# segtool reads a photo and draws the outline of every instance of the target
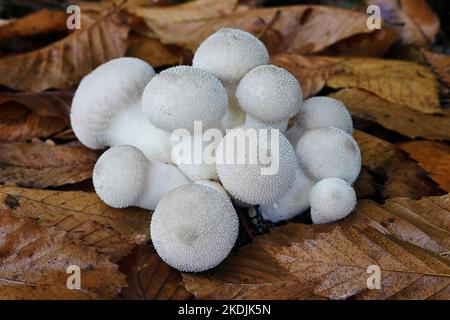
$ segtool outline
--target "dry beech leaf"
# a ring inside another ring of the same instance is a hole
[[[14,37],[24,37],[47,33],[59,32],[63,32],[67,31],[66,24],[67,17],[66,12],[43,9],[7,24],[0,27],[0,39],[8,39]]]
[[[367,219],[366,223],[370,224],[370,221],[374,221],[379,224],[378,228],[381,232],[390,234],[401,240],[409,242],[417,246],[435,253],[442,256],[446,256],[450,251],[450,198],[448,194],[440,197],[425,197],[419,200],[414,200],[407,198],[394,198],[387,200],[385,204],[381,205],[369,200],[363,200],[359,202],[357,211],[358,217]]]
[[[0,184],[13,185],[30,188],[45,188],[51,186],[57,186],[79,182],[91,178],[93,168],[98,157],[98,153],[83,146],[75,147],[62,146],[60,145],[56,146],[43,143],[0,143]]]
[[[333,76],[327,81],[327,85],[333,88],[354,88],[364,90],[370,92],[391,103],[400,104],[421,112],[427,113],[442,112],[439,105],[438,88],[438,84],[433,73],[429,68],[410,62],[405,61],[362,58],[348,59],[336,66]]]
[[[165,66],[176,65],[182,63],[183,59],[183,49],[175,46],[165,45],[159,42],[158,40],[143,36],[134,36],[129,39],[126,55],[127,56],[135,57],[143,60],[147,62],[154,67],[160,67]]]
[[[117,261],[124,256],[137,244],[147,241],[149,237],[150,212],[145,210],[136,208],[118,209],[109,207],[100,200],[95,193],[70,191],[58,191],[27,189],[8,187],[1,187],[0,192],[0,204],[5,208],[12,210],[13,214],[18,217],[28,217],[37,219],[41,226],[54,227],[58,230],[66,231],[70,237],[80,242],[84,245],[95,248],[98,252],[109,255],[113,261]]]
[[[412,109],[402,105],[388,102],[375,95],[365,91],[357,89],[344,89],[330,95],[332,97],[343,101],[353,116],[375,122],[388,129],[395,131],[411,138],[423,137],[424,138],[443,140],[450,140],[450,112],[443,110],[439,115],[427,114]]]
[[[0,299],[111,299],[117,296],[121,288],[126,285],[125,276],[119,273],[117,265],[110,262],[107,257],[97,253],[92,249],[84,247],[75,243],[67,237],[65,232],[57,231],[51,228],[42,228],[32,219],[14,217],[8,210],[0,210],[0,250],[2,254],[0,258]],[[76,265],[80,267],[81,273],[81,290],[71,290],[67,288],[67,280],[69,276],[66,269],[71,265]]]
[[[204,39],[221,28],[226,27],[238,28],[252,33],[261,38],[271,53],[288,52],[301,54],[317,52],[341,40],[357,34],[374,32],[366,27],[367,14],[338,8],[323,6],[303,6],[291,6],[270,8],[254,9],[242,12],[236,12],[225,17],[205,20],[176,23],[161,27],[149,25],[161,41],[168,44],[176,44],[190,49],[194,51]]]
[[[419,165],[425,170],[430,173],[432,179],[438,183],[441,188],[450,193],[450,146],[446,144],[433,141],[413,141],[400,145],[400,148],[408,153],[414,160],[418,161]]]
[[[52,92],[32,93],[4,93],[0,94],[0,140],[7,141],[23,140],[38,137],[47,137],[55,133],[60,131],[65,127],[69,125],[69,120],[70,104],[72,99],[73,93],[69,91],[50,91]]]
[[[219,1],[215,0],[197,0],[176,5],[157,7],[129,6],[129,10],[134,14],[143,19],[151,27],[159,26],[157,27],[167,26],[178,23],[208,19],[230,15],[235,9],[238,3],[238,0],[223,0]]]
[[[84,27],[65,38],[41,49],[26,53],[4,57],[0,61],[0,84],[17,90],[39,92],[51,88],[65,88],[75,86],[82,77],[91,71],[97,66],[111,59],[123,56],[126,49],[126,41],[128,33],[128,26],[124,23],[123,18],[118,10],[114,10],[88,26]]]
[[[417,199],[423,196],[441,195],[442,193],[437,184],[432,181],[424,170],[415,162],[409,158],[398,148],[394,145],[388,142],[376,137],[355,129],[353,135],[360,148],[363,168],[366,168],[375,173],[385,181],[382,193],[383,197],[408,197]],[[362,181],[358,181],[355,185],[357,191],[370,194],[370,186],[361,185]],[[361,176],[361,179],[365,179],[366,184],[372,182],[368,177]]]
[[[176,300],[186,300],[193,297],[181,284],[181,277],[180,273],[163,262],[154,250],[148,244],[143,244],[134,248],[130,254],[122,259],[119,263],[119,270],[127,276],[127,280],[128,286],[122,290],[121,295],[122,299],[138,300],[165,300],[169,299]]]
[[[405,44],[422,45],[430,44],[434,39],[439,30],[439,19],[433,11],[428,5],[426,0],[367,0],[366,2],[370,5],[372,4],[380,6],[382,18],[388,23],[393,25],[397,25],[396,29],[399,31]]]
[[[424,49],[420,49],[431,66],[436,70],[438,74],[440,79],[448,85],[450,86],[450,56],[448,55],[434,53]]]
[[[311,56],[304,56],[286,53],[280,53],[271,57],[271,63],[277,65],[286,69],[294,75],[301,83],[304,98],[308,98],[313,96],[319,92],[325,85],[326,81],[333,75],[335,66],[339,63],[343,61],[343,58],[333,57]]]
[[[274,229],[270,234],[256,238],[252,244],[241,249],[216,269],[202,275],[182,274],[187,289],[195,294],[196,298],[243,299],[304,299],[320,297],[334,299],[354,298],[359,299],[404,299],[433,298],[448,299],[450,282],[450,265],[446,260],[425,250],[394,238],[379,231],[375,222],[369,226],[365,224],[363,219],[353,217],[347,221],[326,225],[291,224]],[[367,268],[371,265],[378,265],[381,269],[381,290],[368,290],[367,285]]]

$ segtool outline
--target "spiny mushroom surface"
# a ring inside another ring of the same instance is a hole
[[[229,28],[223,28],[210,36],[200,45],[195,54],[193,60],[193,65],[214,75],[222,82],[227,91],[229,99],[229,106],[226,114],[222,121],[222,125],[224,129],[229,129],[237,127],[245,123],[245,114],[241,109],[237,100],[235,93],[240,80],[252,69],[258,66],[267,64],[269,61],[269,54],[263,43],[257,38],[251,34],[242,30]]]
[[[124,144],[132,145],[138,148],[150,159],[171,163],[171,153],[170,136],[166,133],[151,125],[145,118],[141,110],[141,96],[145,86],[155,75],[153,68],[142,60],[134,58],[118,58],[101,65],[82,79],[74,95],[71,111],[71,125],[76,136],[86,146],[93,149],[102,149],[108,146],[114,146]]]
[[[131,206],[137,206],[147,209],[154,210],[162,197],[168,192],[182,185],[190,183],[189,181],[181,172],[177,167],[160,162],[148,160],[140,150],[132,146],[126,145],[120,145],[112,148],[103,153],[96,163],[93,172],[93,182],[95,190],[100,199],[111,207],[119,208],[123,208]]]
[[[285,69],[272,65],[263,65],[255,68],[246,74],[240,82],[236,92],[236,95],[242,110],[246,112],[246,125],[257,123],[264,124],[280,129],[281,131],[285,131],[289,119],[298,112],[302,102],[302,92],[301,87],[297,79]]]
[[[353,125],[350,113],[342,102],[333,98],[322,96],[310,98],[303,102],[292,126],[287,132],[286,136],[293,145],[296,145],[300,137],[307,131],[319,128],[332,127],[341,129],[351,135],[353,132]]]
[[[145,88],[142,99],[142,103],[143,111],[149,121],[156,127],[169,132],[178,129],[185,129],[193,132],[193,126],[195,121],[201,121],[204,128],[209,128],[217,126],[225,114],[228,106],[228,99],[226,91],[219,80],[211,74],[200,69],[188,66],[178,66],[164,70],[152,79]]]
[[[199,184],[191,184],[177,188],[170,192],[161,200],[152,216],[151,227],[151,239],[159,256],[169,265],[181,271],[188,272],[201,272],[215,267],[227,257],[236,242],[239,226],[237,215],[230,201],[220,192],[211,187]]]
[[[245,203],[254,205],[274,202],[286,193],[292,185],[295,179],[295,175],[298,165],[297,157],[292,147],[286,138],[276,130],[270,130],[256,126],[254,127],[245,127],[229,130],[227,134],[220,143],[216,151],[216,165],[219,178],[227,192],[234,198]],[[277,167],[276,171],[266,175],[263,171]],[[272,146],[272,138],[277,144],[274,150]],[[255,139],[246,139],[253,134],[258,138]],[[262,134],[268,138],[263,142]],[[270,155],[270,158],[265,159],[265,155]]]
[[[310,207],[309,198],[310,192],[316,181],[306,175],[300,167],[296,173],[296,178],[291,188],[278,200],[272,203],[260,205],[258,209],[264,219],[274,222],[290,219],[306,211]]]
[[[326,178],[335,177],[343,179],[352,184],[357,178],[361,169],[361,156],[359,147],[354,138],[344,131],[337,128],[329,127],[311,130],[302,135],[297,145],[296,150],[301,166],[309,176],[313,177],[319,180]]]
[[[310,194],[311,216],[313,223],[320,224],[333,222],[344,218],[353,211],[356,204],[356,195],[354,190],[351,185],[344,180],[337,178],[327,178],[319,181],[312,189]]]

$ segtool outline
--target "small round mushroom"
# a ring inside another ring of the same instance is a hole
[[[236,92],[237,98],[241,107],[247,114],[246,121],[246,125],[258,123],[266,125],[270,127],[276,128],[283,132],[286,130],[289,118],[293,117],[298,112],[302,102],[302,92],[301,87],[297,79],[285,69],[272,65],[263,65],[255,68],[248,72],[240,82]]]
[[[236,242],[239,226],[237,215],[230,200],[213,188],[199,184],[189,184],[178,188],[170,192],[161,200],[152,216],[150,232],[153,244],[158,254],[167,264],[183,272],[201,272],[215,267],[227,257]]]
[[[258,209],[264,219],[274,222],[290,219],[305,212],[310,207],[309,198],[310,192],[316,181],[306,175],[300,167],[296,174],[296,178],[291,188],[278,200],[270,204],[262,204]]]
[[[194,184],[198,184],[206,186],[211,188],[219,192],[224,195],[227,199],[231,200],[230,196],[228,194],[220,183],[216,181],[206,180],[199,180],[195,182],[194,183]]]
[[[311,130],[302,135],[297,145],[296,152],[302,167],[308,175],[318,180],[326,178],[337,177],[345,180],[351,184],[357,179],[361,169],[361,155],[358,145],[351,135],[338,128],[329,127]]]
[[[321,180],[315,184],[310,193],[311,216],[313,223],[320,224],[333,222],[344,218],[352,212],[356,204],[356,194],[351,185],[344,180],[337,178],[327,178]]]
[[[147,118],[153,125],[162,130],[170,132],[177,129],[186,129],[193,133],[194,121],[201,121],[204,129],[220,126],[220,121],[224,116],[228,106],[228,99],[226,91],[219,80],[212,75],[198,68],[187,66],[176,66],[163,71],[152,79],[145,88],[142,99],[142,103],[143,111]]]
[[[95,165],[93,172],[93,182],[95,190],[100,199],[111,207],[118,208],[123,208],[131,206],[135,206],[147,209],[154,210],[156,206],[163,196],[170,191],[182,185],[190,183],[189,181],[176,166],[156,161],[148,160],[140,150],[130,145],[120,145],[111,148],[102,154]]]
[[[353,125],[350,113],[342,102],[333,98],[322,96],[310,98],[303,102],[292,126],[287,132],[286,136],[293,145],[296,145],[300,137],[307,131],[319,128],[330,127],[335,127],[343,130],[351,135],[353,131]]]
[[[294,150],[286,138],[277,130],[258,127],[246,127],[229,130],[220,143],[216,151],[216,164],[218,175],[225,189],[233,198],[245,203],[254,205],[259,204],[271,203],[279,199],[287,192],[294,182],[298,163]],[[273,146],[272,141],[278,144]]]
[[[237,127],[243,124],[245,120],[245,114],[240,108],[235,96],[235,92],[240,80],[252,69],[258,66],[269,63],[269,54],[265,46],[258,38],[247,32],[238,29],[226,28],[222,28],[207,38],[198,48],[193,59],[193,66],[204,70],[214,75],[221,81],[227,90],[229,97],[229,108],[222,122],[223,129],[229,129]]]
[[[141,96],[145,86],[155,75],[153,68],[142,60],[134,58],[117,58],[103,64],[82,79],[74,96],[71,111],[71,122],[74,133],[83,144],[92,149],[102,149],[108,146],[114,146],[124,144],[132,145],[138,148],[150,159],[170,163],[171,159],[171,152],[170,135],[151,125],[145,118],[141,110]]]

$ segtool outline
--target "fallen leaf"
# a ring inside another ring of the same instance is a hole
[[[407,143],[401,144],[400,148],[408,153],[414,160],[418,161],[419,165],[425,170],[430,173],[432,179],[438,183],[440,187],[450,193],[450,146],[446,144],[433,141],[413,141]]]
[[[215,0],[196,0],[176,5],[156,7],[133,6],[128,8],[132,13],[145,20],[146,23],[151,27],[157,27],[167,26],[178,23],[208,19],[225,16],[231,14],[237,6],[238,0],[223,0],[219,1]]]
[[[158,41],[158,40],[143,36],[135,36],[129,39],[126,55],[127,56],[135,57],[143,60],[147,62],[154,67],[158,67],[182,64],[183,60],[183,49],[175,46],[164,45]]]
[[[7,39],[15,37],[27,37],[39,34],[58,32],[63,32],[67,31],[66,24],[67,16],[65,12],[61,11],[43,9],[39,11],[30,14],[22,18],[13,21],[0,27],[0,39]]]
[[[434,75],[429,68],[410,62],[405,61],[364,58],[353,58],[344,61],[335,67],[335,71],[332,77],[327,80],[327,85],[333,88],[354,88],[364,90],[370,92],[391,103],[400,104],[418,111],[426,113],[431,113],[440,112],[438,85]]]
[[[272,54],[280,52],[288,52],[301,54],[318,52],[335,43],[356,34],[374,32],[366,27],[367,16],[363,13],[338,8],[323,6],[293,6],[253,9],[242,12],[236,12],[228,16],[205,20],[174,23],[162,27],[150,26],[161,41],[167,44],[174,44],[189,48],[194,51],[204,39],[221,28],[226,27],[238,28],[252,33],[261,38]]]
[[[366,0],[367,4],[380,6],[383,20],[398,30],[402,37],[404,43],[412,45],[427,45],[433,42],[434,39],[439,30],[440,23],[437,16],[428,5],[426,0]]]
[[[110,256],[113,261],[117,261],[127,254],[137,244],[147,241],[149,236],[150,212],[146,210],[136,208],[116,209],[109,207],[100,200],[95,193],[87,192],[39,190],[8,187],[1,187],[0,192],[0,204],[5,208],[12,210],[13,214],[18,217],[29,217],[37,220],[41,226],[54,227],[58,230],[66,231],[70,237],[86,246],[93,247],[99,252]]]
[[[286,53],[280,53],[271,57],[271,63],[286,69],[290,72],[300,81],[304,98],[308,98],[313,96],[319,92],[324,87],[327,80],[333,75],[335,67],[338,63],[342,62],[344,58],[315,56],[304,56]]]
[[[32,219],[15,218],[8,210],[0,210],[0,252],[2,252],[0,259],[1,266],[0,271],[0,299],[111,299],[117,296],[121,288],[126,285],[125,277],[119,273],[117,265],[110,262],[107,257],[98,254],[93,250],[74,243],[62,232],[56,231],[50,228],[42,228]],[[81,273],[81,290],[71,290],[67,288],[68,277],[67,268],[72,265],[79,266]]]
[[[82,77],[91,71],[97,66],[111,59],[123,56],[125,52],[128,27],[124,22],[118,10],[114,10],[98,20],[63,39],[41,49],[22,54],[8,56],[0,59],[0,74],[4,75],[0,79],[0,84],[16,90],[38,92],[51,88],[65,88],[72,87],[78,83]]]
[[[417,246],[443,256],[450,251],[450,199],[449,195],[435,197],[425,197],[419,200],[414,200],[407,198],[394,198],[387,200],[385,204],[380,205],[370,200],[363,200],[359,202],[356,214],[360,217],[366,217],[368,225],[372,221],[376,221],[380,226],[377,227],[381,232],[389,234],[399,239],[413,244]]]
[[[195,294],[196,298],[205,299],[217,298],[222,299],[300,299],[321,297],[332,299],[354,298],[359,299],[400,299],[437,298],[448,299],[448,294],[438,296],[450,286],[450,267],[447,261],[427,251],[391,237],[380,232],[373,226],[364,225],[362,219],[353,218],[335,224],[321,225],[290,224],[273,230],[270,234],[256,238],[252,244],[241,249],[214,270],[202,275],[182,274],[187,289]],[[371,290],[367,288],[367,268],[371,265],[378,265],[381,270],[381,290]]]
[[[436,70],[438,74],[440,79],[448,85],[450,86],[450,56],[448,55],[434,53],[430,51],[423,49],[421,51],[431,66]]]
[[[52,92],[32,93],[0,93],[0,140],[7,141],[25,140],[36,137],[47,137],[60,131],[70,123],[69,117],[70,105],[72,99],[73,93],[68,91],[50,91]]]
[[[57,186],[79,182],[91,178],[93,168],[98,157],[98,153],[82,146],[78,147],[54,146],[43,143],[0,143],[0,184],[15,185],[31,188],[45,188],[51,186]]]
[[[180,273],[163,262],[154,250],[148,244],[143,244],[134,248],[130,254],[122,259],[119,263],[120,271],[127,276],[127,280],[128,286],[122,290],[121,295],[122,299],[138,300],[165,300],[169,299],[176,300],[184,300],[191,299],[192,295],[188,292],[185,289],[181,284],[182,279]]]
[[[330,96],[339,100],[343,101],[346,106],[354,117],[360,118],[375,122],[386,128],[397,132],[411,138],[416,138],[420,137],[440,140],[450,139],[450,111],[444,110],[438,115],[419,112],[405,106],[388,102],[375,95],[365,91],[357,89],[344,89],[330,95]]]

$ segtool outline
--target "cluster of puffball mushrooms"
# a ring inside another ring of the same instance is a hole
[[[344,218],[355,208],[356,196],[352,185],[359,175],[361,164],[360,150],[352,136],[353,126],[351,118],[342,102],[328,97],[314,97],[304,101],[301,87],[297,79],[285,69],[269,64],[269,54],[263,43],[249,33],[237,29],[223,28],[207,38],[199,47],[193,59],[193,66],[176,66],[156,74],[150,65],[139,59],[126,57],[112,60],[98,67],[81,81],[74,97],[71,112],[71,123],[76,136],[86,146],[93,149],[110,148],[98,159],[93,172],[93,181],[96,193],[108,205],[115,208],[134,206],[153,210],[150,232],[152,241],[157,252],[166,263],[179,270],[189,272],[199,272],[215,267],[230,254],[238,236],[239,224],[235,206],[257,209],[264,219],[276,222],[292,218],[311,208],[312,223],[328,223]],[[240,128],[278,128],[279,164],[278,171],[270,175],[261,175],[262,163],[201,163],[185,164],[172,154],[171,131],[182,128],[192,133],[195,121],[201,121],[204,128],[216,128],[227,134],[221,140],[213,143],[216,158],[239,151],[226,148],[226,143],[232,132]],[[294,117],[293,123],[288,130],[288,120]]]

